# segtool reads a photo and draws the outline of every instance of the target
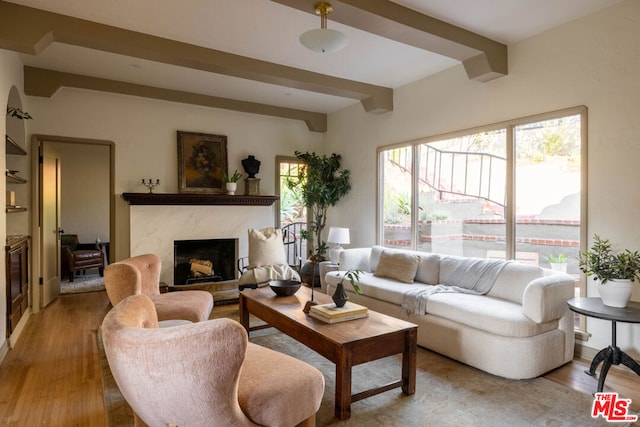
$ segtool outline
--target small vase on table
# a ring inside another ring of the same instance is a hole
[[[333,300],[337,308],[338,307],[343,307],[346,303],[348,301],[348,297],[344,288],[343,283],[342,284],[341,282],[337,284],[336,289],[332,297]]]

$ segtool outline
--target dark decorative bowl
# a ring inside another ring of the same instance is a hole
[[[274,281],[270,281],[269,284],[270,288],[279,296],[289,296],[294,294],[298,291],[301,286],[301,282],[292,280],[276,280]]]

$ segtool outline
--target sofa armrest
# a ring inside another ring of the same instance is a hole
[[[352,269],[356,269],[366,271],[370,271],[369,266],[369,261],[371,252],[371,248],[349,248],[351,249],[346,249],[340,253],[339,264],[339,270],[346,271]]]
[[[564,274],[552,274],[547,276],[541,277],[530,282],[525,289],[523,296],[523,311],[526,316],[537,323],[542,323],[560,318],[566,313],[568,309],[566,301],[574,296],[575,280],[571,276]]]

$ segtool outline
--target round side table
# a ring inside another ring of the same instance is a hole
[[[602,392],[606,376],[611,366],[622,364],[634,371],[638,375],[640,375],[640,364],[617,347],[616,340],[616,322],[631,323],[640,323],[640,303],[636,302],[629,302],[626,308],[620,308],[610,307],[603,304],[601,298],[585,297],[568,299],[567,303],[570,310],[589,317],[611,321],[612,327],[612,344],[597,353],[592,362],[589,370],[585,371],[588,375],[595,376],[598,365],[602,363],[598,384],[597,393]]]

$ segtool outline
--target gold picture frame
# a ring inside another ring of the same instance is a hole
[[[222,174],[227,172],[228,165],[227,152],[227,137],[222,135],[216,135],[191,132],[177,131],[178,151],[178,177],[180,193],[225,193]]]

